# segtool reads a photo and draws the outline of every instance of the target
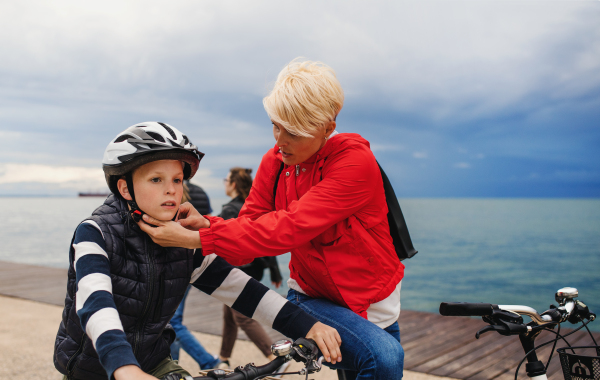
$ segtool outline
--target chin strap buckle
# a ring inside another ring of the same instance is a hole
[[[137,223],[141,221],[144,213],[142,211],[138,210],[134,210],[131,212],[131,216],[133,220]]]

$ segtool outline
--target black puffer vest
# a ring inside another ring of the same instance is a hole
[[[154,243],[133,221],[127,211],[126,203],[111,194],[102,206],[96,209],[88,220],[93,220],[100,226],[106,243],[106,251],[110,262],[113,297],[127,338],[142,369],[148,371],[154,368],[170,354],[170,345],[175,338],[175,334],[169,323],[183,297],[189,283],[193,269],[193,250],[178,248],[163,248]],[[54,362],[56,368],[71,379],[106,380],[108,376],[100,363],[92,342],[82,329],[75,307],[76,285],[76,276],[74,268],[74,250],[71,243],[69,256],[70,262],[66,299],[62,319],[55,343]]]

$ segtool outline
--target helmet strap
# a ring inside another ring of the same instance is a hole
[[[132,177],[132,173],[130,172],[125,175],[126,184],[127,182],[128,191],[132,199],[133,200],[127,200],[127,204],[129,205],[130,209],[130,214],[132,218],[136,223],[142,220],[142,218],[145,213],[140,209],[135,200],[135,196]]]

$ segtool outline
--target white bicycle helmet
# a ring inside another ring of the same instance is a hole
[[[122,132],[110,142],[105,151],[102,163],[106,181],[110,189],[115,195],[119,194],[117,187],[118,179],[126,176],[129,183],[132,170],[147,163],[160,160],[178,160],[185,163],[184,168],[184,179],[190,179],[195,175],[200,161],[204,155],[189,139],[173,126],[160,122],[146,122],[134,125]]]

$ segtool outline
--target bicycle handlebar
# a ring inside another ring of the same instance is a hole
[[[299,338],[294,342],[285,339],[274,343],[271,347],[272,353],[277,356],[273,361],[261,366],[256,366],[252,363],[235,368],[232,373],[226,373],[226,371],[219,369],[211,370],[204,376],[190,378],[194,380],[208,380],[213,379],[236,380],[248,380],[260,378],[271,375],[286,362],[293,359],[295,361],[304,363],[305,367],[296,373],[302,375],[317,372],[321,370],[323,357],[317,358],[319,355],[319,351],[315,342],[311,339]],[[172,380],[167,377],[162,380]]]
[[[497,305],[486,303],[451,302],[450,302],[442,302],[439,311],[442,316],[489,316],[493,314],[494,310],[500,310],[530,317],[537,325],[560,322],[560,315],[553,315],[545,314],[541,315],[534,309],[530,307],[521,305]]]
[[[274,360],[264,365],[257,367],[251,364],[244,366],[237,367],[233,373],[225,374],[225,372],[211,371],[208,376],[193,377],[193,380],[221,379],[228,380],[241,380],[254,379],[261,376],[273,374],[273,372],[279,368],[282,364],[288,360],[286,357],[276,357]]]
[[[546,378],[545,374],[552,355],[546,365],[539,361],[535,352],[537,348],[552,342],[556,345],[557,340],[564,337],[559,334],[560,327],[556,339],[535,347],[535,339],[543,329],[552,329],[557,325],[567,321],[574,323],[584,323],[582,327],[595,320],[596,316],[584,303],[576,299],[579,295],[576,288],[566,287],[558,290],[555,294],[555,299],[559,306],[550,305],[550,309],[540,314],[534,309],[528,306],[518,305],[496,305],[487,303],[445,302],[440,304],[439,313],[444,316],[480,316],[488,325],[480,329],[476,334],[477,340],[484,332],[495,331],[504,336],[519,335],[519,339],[526,354],[522,362],[527,359],[528,363],[526,369],[527,375],[531,378]],[[531,322],[525,323],[522,316],[531,317]],[[514,374],[516,380],[520,365]]]
[[[539,326],[562,323],[568,320],[572,323],[576,323],[583,319],[595,320],[596,315],[590,311],[585,304],[575,299],[578,295],[577,289],[573,288],[563,288],[556,291],[555,298],[559,303],[558,307],[554,306],[540,315],[536,310],[528,306],[520,305],[497,305],[486,303],[452,302],[444,302],[440,304],[439,313],[444,316],[483,316],[486,322],[486,318],[497,319],[505,319],[509,320],[513,323],[518,322],[512,318],[524,315],[529,317],[535,325]]]

